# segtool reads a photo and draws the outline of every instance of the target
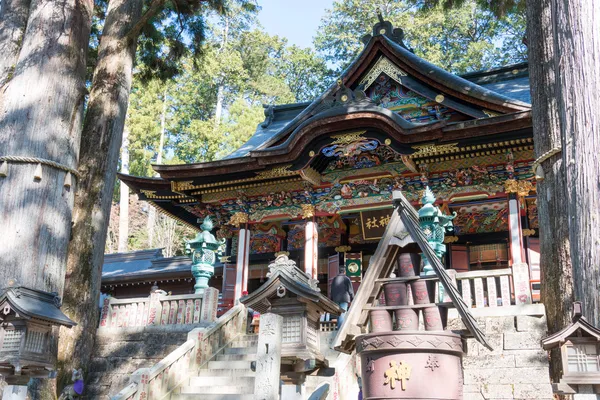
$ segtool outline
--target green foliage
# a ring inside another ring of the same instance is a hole
[[[327,61],[339,67],[339,71],[346,67],[362,50],[361,36],[372,31],[372,27],[377,21],[377,11],[381,10],[384,19],[391,21],[395,27],[401,27],[405,32],[405,42],[412,47],[417,55],[452,72],[459,73],[484,69],[525,60],[526,48],[521,42],[525,34],[525,26],[524,15],[514,10],[500,18],[487,8],[483,8],[474,0],[464,0],[452,3],[442,0],[437,2],[431,1],[405,0],[401,1],[383,0],[364,2],[357,0],[339,0],[333,4],[332,9],[327,11],[315,38],[315,46]]]

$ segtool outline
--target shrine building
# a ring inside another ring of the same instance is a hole
[[[246,144],[221,160],[194,164],[153,166],[159,178],[118,175],[141,199],[199,232],[187,245],[189,256],[164,257],[159,249],[107,256],[102,274],[102,309],[91,370],[92,387],[98,398],[127,399],[301,400],[309,399],[443,399],[447,400],[552,399],[554,394],[574,394],[576,399],[600,398],[599,336],[576,311],[572,325],[542,341],[548,332],[544,305],[540,303],[539,248],[534,156],[528,68],[527,63],[457,76],[417,57],[403,40],[403,32],[380,17],[371,34],[363,37],[364,49],[332,86],[311,102],[265,106],[265,117]],[[351,278],[355,295],[339,324],[336,319],[348,304],[332,302],[331,282],[339,273]],[[565,374],[551,382],[549,359],[560,356]],[[251,325],[247,310],[254,311]]]
[[[416,56],[402,39],[401,31],[381,21],[371,35],[364,37],[365,48],[329,89],[311,102],[265,106],[265,118],[251,138],[238,150],[218,161],[193,164],[152,166],[160,178],[118,175],[136,194],[159,210],[196,230],[207,215],[213,219],[216,237],[226,239],[226,246],[209,284],[220,290],[225,307],[230,306],[246,291],[253,293],[265,280],[268,264],[282,251],[318,281],[322,292],[328,293],[328,282],[338,273],[340,264],[353,266],[348,272],[357,289],[392,213],[391,191],[399,189],[416,205],[426,185],[434,192],[440,207],[449,214],[456,213],[453,233],[447,237],[446,267],[460,272],[508,269],[515,263],[527,263],[529,284],[534,300],[539,300],[539,249],[535,183],[532,165],[534,159],[528,71],[526,63],[456,76]],[[183,279],[180,285],[169,285],[173,293],[189,293],[192,287]]]

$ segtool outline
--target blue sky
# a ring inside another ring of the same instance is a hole
[[[290,44],[294,44],[301,47],[312,47],[312,39],[315,34],[326,9],[330,8],[334,0],[303,0],[299,1],[289,0],[259,0],[258,3],[262,8],[258,17],[266,32],[272,35],[276,35],[287,38]]]

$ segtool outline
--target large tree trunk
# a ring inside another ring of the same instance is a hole
[[[562,183],[568,189],[568,203],[569,231],[575,300],[582,300],[584,316],[596,326],[600,325],[600,239],[600,2],[596,0],[556,0],[555,16],[556,20],[555,44],[556,54],[556,82],[562,145],[562,157],[566,172]]]
[[[78,325],[69,332],[61,331],[62,336],[59,346],[59,361],[62,365],[58,379],[59,389],[69,381],[72,367],[82,368],[87,372],[93,348],[99,309],[98,303],[106,234],[119,154],[131,85],[137,35],[127,35],[140,18],[142,13],[143,0],[110,0],[99,48],[98,63],[95,71],[85,119],[81,143],[80,168],[83,178],[76,194],[74,214],[73,239],[69,248],[66,286],[63,309]]]
[[[10,77],[0,91],[0,156],[20,156],[47,159],[73,169],[77,168],[85,92],[86,57],[90,33],[93,0],[31,0],[25,33],[21,35],[27,2],[3,0],[0,33],[3,37],[1,49],[12,48],[10,52],[1,56],[11,58],[16,54],[16,64],[9,60]],[[11,278],[26,286],[48,291],[55,291],[62,295],[63,290],[75,186],[69,188],[64,186],[66,171],[44,164],[41,179],[34,179],[35,163],[17,163],[8,161],[8,176],[0,178],[0,225],[2,229],[2,244],[0,248],[0,284],[5,285]],[[17,5],[18,22],[4,12]],[[16,37],[6,30],[10,25],[17,29]],[[74,185],[79,183],[73,178]]]
[[[118,243],[118,252],[127,252],[128,248],[129,224],[129,187],[121,181],[120,184],[119,218]],[[125,174],[129,174],[129,135],[128,128],[124,128],[121,153],[121,173]]]
[[[558,331],[568,324],[573,295],[573,278],[571,266],[569,241],[567,196],[567,187],[564,183],[565,169],[559,153],[541,164],[545,172],[545,179],[537,181],[537,198],[540,244],[540,264],[542,277],[541,300],[545,304],[549,331],[553,333]],[[556,97],[555,67],[554,63],[555,51],[553,32],[551,0],[533,0],[527,2],[529,69],[531,85],[534,141],[536,158],[561,145],[560,122],[558,116],[558,105]],[[558,383],[562,370],[559,351],[551,354],[551,370],[554,381]]]
[[[27,25],[31,0],[2,0],[0,6],[0,53],[3,57],[0,57],[0,89],[9,81],[14,72],[19,55],[24,33]]]

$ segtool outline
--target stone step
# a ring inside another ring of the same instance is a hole
[[[257,352],[257,348],[255,347],[228,347],[224,349],[224,354],[227,355],[232,355],[251,354],[256,354]]]
[[[252,394],[206,394],[201,397],[202,400],[254,400],[254,395]],[[172,400],[198,400],[199,397],[198,394],[188,393],[190,394],[172,394],[170,398]]]
[[[197,387],[204,386],[209,386],[228,385],[250,387],[254,387],[254,376],[199,376],[195,377],[191,377],[189,382],[189,386],[193,386]]]
[[[242,360],[238,361],[209,361],[208,366],[208,370],[231,369],[238,370],[242,370],[246,369],[250,370],[251,366],[251,361],[247,360]]]
[[[221,377],[225,376],[232,377],[255,377],[255,372],[251,370],[248,361],[248,366],[242,369],[200,369],[197,376],[204,377]]]
[[[216,357],[216,361],[255,361],[257,357],[256,353],[252,353],[254,354],[231,354],[219,355]]]
[[[200,386],[189,386],[181,388],[181,394],[234,394],[243,395],[252,394],[254,390],[254,387],[249,385],[247,386],[235,386],[230,384],[228,385]]]

